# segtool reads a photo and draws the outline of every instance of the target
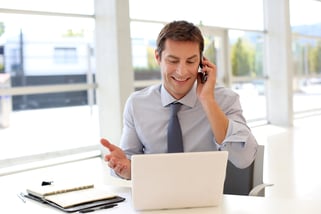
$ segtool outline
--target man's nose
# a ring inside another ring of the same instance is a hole
[[[177,71],[176,72],[181,75],[184,75],[187,71],[187,67],[184,63],[180,63],[177,68]]]

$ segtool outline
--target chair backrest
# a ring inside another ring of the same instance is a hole
[[[224,187],[224,194],[244,195],[248,195],[253,188],[258,185],[263,184],[263,170],[264,150],[264,146],[259,144],[255,160],[253,162],[249,167],[242,169],[235,167],[229,160],[227,166],[226,177]],[[259,194],[259,196],[264,196],[264,188]]]

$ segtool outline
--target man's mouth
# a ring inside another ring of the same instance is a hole
[[[173,77],[171,78],[178,82],[182,82],[182,83],[187,81],[189,78],[179,78]]]

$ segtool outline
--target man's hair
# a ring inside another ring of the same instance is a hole
[[[204,39],[201,32],[199,28],[192,23],[185,21],[174,21],[167,24],[166,24],[160,32],[157,39],[157,50],[161,58],[162,51],[164,50],[165,46],[165,41],[168,39],[176,41],[186,41],[197,42],[199,45],[200,56],[202,56],[202,54],[204,47]]]

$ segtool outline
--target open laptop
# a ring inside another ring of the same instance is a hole
[[[228,151],[212,151],[210,152],[172,153],[134,155],[131,160],[132,186],[132,195],[133,207],[137,210],[166,209],[195,207],[216,206],[220,204],[222,199],[228,155]]]

